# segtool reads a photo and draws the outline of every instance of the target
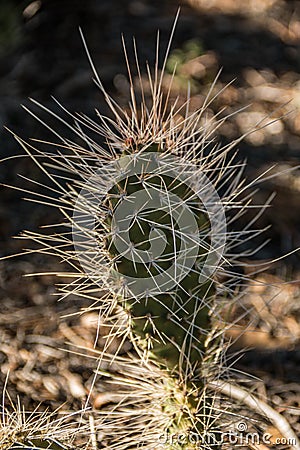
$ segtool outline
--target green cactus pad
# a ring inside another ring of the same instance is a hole
[[[133,332],[139,339],[140,343],[145,349],[149,349],[155,358],[170,369],[178,368],[179,363],[184,367],[187,361],[193,365],[201,360],[201,353],[204,348],[204,343],[209,327],[208,305],[214,291],[213,282],[208,279],[205,283],[199,284],[199,276],[206,259],[210,241],[209,233],[210,229],[210,222],[203,206],[193,190],[179,178],[175,178],[166,174],[160,175],[153,173],[148,173],[146,165],[143,173],[126,177],[112,187],[108,193],[106,202],[107,214],[103,224],[107,228],[106,248],[113,263],[114,270],[118,277],[131,277],[143,279],[156,276],[168,270],[176,261],[181,250],[181,241],[187,238],[177,222],[167,208],[145,209],[130,222],[128,231],[131,244],[135,250],[149,251],[155,236],[164,236],[164,247],[158,257],[145,263],[137,258],[131,260],[128,254],[120,252],[114,238],[113,221],[116,209],[125,201],[126,197],[139,192],[151,189],[171,195],[187,208],[195,221],[195,232],[204,237],[198,246],[195,261],[185,276],[181,279],[175,279],[171,290],[153,295],[146,293],[138,297],[125,295],[125,307],[131,315]],[[153,144],[145,150],[162,153],[162,147],[158,144]]]

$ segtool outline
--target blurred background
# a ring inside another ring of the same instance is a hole
[[[20,187],[21,191],[1,187],[0,230],[1,256],[17,253],[30,244],[12,238],[24,229],[36,231],[39,226],[59,221],[58,212],[41,204],[24,201],[22,189],[43,189],[18,176],[32,178],[46,185],[46,180],[32,161],[24,156],[24,152],[4,126],[24,138],[53,139],[48,130],[21,108],[21,104],[37,112],[28,99],[32,97],[53,110],[60,112],[51,95],[71,111],[84,113],[96,119],[95,108],[106,114],[110,114],[99,91],[92,81],[92,72],[78,32],[81,27],[100,77],[105,87],[122,105],[126,105],[128,94],[127,76],[121,41],[122,32],[133,62],[132,36],[136,37],[141,65],[145,73],[144,60],[152,65],[155,59],[156,33],[160,30],[162,60],[178,6],[181,10],[166,68],[165,83],[167,87],[173,68],[178,65],[171,95],[185,97],[188,83],[191,87],[191,109],[200,107],[217,73],[222,69],[214,91],[219,91],[229,82],[234,81],[216,100],[207,112],[212,115],[225,107],[227,115],[236,112],[218,131],[218,140],[225,144],[238,137],[260,122],[264,124],[276,119],[272,124],[249,135],[239,145],[239,159],[247,159],[246,176],[250,181],[269,168],[277,176],[263,183],[254,202],[264,202],[273,192],[277,192],[271,206],[259,220],[258,227],[272,226],[254,244],[259,245],[270,239],[252,258],[252,264],[278,258],[300,247],[300,145],[300,3],[296,0],[182,0],[180,4],[172,0],[48,0],[26,1],[0,0],[0,159],[19,156],[0,164],[0,182]],[[0,261],[0,331],[0,377],[3,382],[10,369],[9,389],[13,397],[18,393],[26,406],[31,407],[41,401],[52,408],[65,401],[68,408],[79,407],[87,394],[95,362],[64,352],[65,342],[92,347],[97,324],[97,313],[91,313],[60,321],[60,315],[74,312],[74,305],[67,301],[58,303],[54,295],[56,279],[53,275],[24,278],[24,274],[62,269],[57,260],[36,254]],[[300,256],[297,252],[272,264],[269,269],[254,277],[243,305],[250,313],[227,335],[234,339],[244,329],[243,335],[232,349],[249,348],[237,367],[259,377],[261,391],[299,430],[300,382]],[[69,131],[39,110],[39,116],[67,138]],[[87,306],[77,299],[76,307]],[[237,317],[241,311],[236,307],[235,313]],[[244,223],[250,220],[249,216],[243,219]]]

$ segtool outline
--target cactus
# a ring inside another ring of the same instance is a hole
[[[119,428],[120,417],[126,427],[124,408],[117,412],[116,423],[108,415],[98,428],[105,429],[105,422],[112,426],[111,435],[120,434],[122,438],[110,444],[110,448],[134,448],[158,443],[157,433],[167,437],[163,448],[184,449],[198,448],[190,441],[189,436],[214,436],[210,423],[214,421],[213,401],[206,392],[206,379],[211,376],[222,340],[214,327],[212,311],[216,310],[216,296],[217,284],[213,274],[222,270],[226,228],[224,205],[226,201],[227,210],[236,208],[235,199],[240,194],[237,175],[221,202],[217,190],[224,177],[232,177],[233,165],[224,163],[234,143],[224,148],[214,148],[208,156],[205,151],[222,120],[217,118],[207,123],[202,119],[207,104],[200,111],[188,114],[176,125],[175,116],[182,113],[183,108],[167,110],[161,89],[161,78],[154,81],[152,105],[149,111],[145,104],[139,123],[137,111],[133,111],[134,117],[129,119],[125,112],[123,122],[105,91],[105,98],[116,114],[115,126],[120,135],[113,133],[102,118],[103,126],[90,125],[110,140],[111,156],[103,148],[96,152],[88,137],[83,136],[93,150],[78,149],[75,144],[67,146],[79,160],[52,155],[57,167],[81,175],[82,181],[75,181],[73,190],[65,191],[60,203],[72,226],[72,238],[76,251],[63,250],[65,256],[79,259],[83,272],[78,271],[84,282],[77,291],[84,295],[85,283],[88,290],[95,284],[111,292],[111,299],[100,299],[100,312],[108,316],[117,309],[124,320],[115,325],[112,335],[123,335],[130,338],[140,359],[135,359],[135,369],[142,364],[143,380],[155,390],[159,384],[160,400],[150,406],[151,422],[157,414],[160,423],[153,442],[153,431],[142,434],[142,442],[138,433],[126,444],[128,439]],[[138,423],[140,410],[135,411],[139,396],[143,400],[141,410],[145,408],[145,397],[140,393],[132,396],[129,380],[135,380],[132,372],[118,381],[119,385],[124,386],[122,403],[129,404]],[[119,361],[117,355],[110,355],[107,360],[119,362],[121,374],[126,373],[131,365],[129,360]],[[141,426],[136,428],[141,433],[148,419],[146,413]],[[227,232],[227,240],[232,244],[234,236]],[[74,210],[72,218],[67,212],[70,204]],[[31,238],[40,241],[42,236],[31,234]],[[61,244],[66,243],[66,234],[61,237]],[[45,251],[53,250],[46,244]]]
[[[147,358],[158,363],[160,368],[169,370],[167,387],[170,393],[165,403],[161,405],[162,411],[175,417],[166,432],[173,435],[180,430],[186,434],[188,430],[199,433],[203,432],[201,421],[191,420],[191,410],[196,419],[204,405],[198,404],[203,390],[202,363],[206,339],[211,327],[209,314],[215,289],[213,279],[201,276],[209,253],[210,243],[210,227],[208,215],[203,204],[198,196],[200,189],[209,188],[203,182],[200,188],[201,171],[197,171],[181,158],[171,159],[169,150],[166,143],[151,142],[145,145],[132,143],[126,148],[118,161],[118,165],[122,171],[122,179],[116,182],[103,199],[104,216],[100,223],[103,228],[102,238],[104,247],[112,264],[112,279],[123,292],[123,296],[117,294],[121,304],[129,314],[131,333],[138,346],[147,353]],[[186,383],[177,384],[184,372],[187,378]],[[184,404],[188,412],[182,410]],[[179,162],[182,167],[178,170]]]
[[[84,287],[91,289],[90,282],[86,282],[86,273],[93,284],[109,290],[111,298],[100,299],[100,312],[108,316],[119,307],[121,318],[111,334],[129,336],[140,358],[134,364],[150,364],[144,370],[144,378],[155,385],[162,378],[161,392],[162,398],[150,416],[166,417],[159,431],[167,436],[188,435],[203,435],[214,414],[212,410],[213,402],[206,393],[205,380],[212,368],[221,340],[215,330],[211,314],[214,309],[217,285],[213,273],[222,269],[226,227],[224,208],[216,189],[217,178],[221,180],[227,155],[234,143],[222,149],[215,149],[211,156],[205,156],[205,151],[211,136],[220,122],[201,124],[203,110],[186,116],[179,125],[173,124],[175,114],[179,114],[181,109],[153,118],[158,110],[167,108],[161,101],[161,80],[154,89],[152,111],[145,111],[139,127],[145,122],[145,131],[138,129],[134,135],[131,122],[124,131],[120,125],[121,138],[113,135],[117,143],[119,154],[115,159],[104,160],[105,151],[101,149],[102,155],[91,154],[95,164],[92,176],[83,156],[79,159],[80,168],[72,158],[64,162],[77,176],[81,171],[82,181],[75,183],[77,194],[72,190],[61,199],[63,205],[73,204],[73,217],[68,217],[72,225],[72,239],[75,245],[75,256],[81,262],[83,283],[79,289],[84,296]],[[171,448],[191,448],[186,436],[183,444],[172,443]],[[230,198],[237,195],[237,189],[230,193],[229,187],[225,201],[233,208]],[[41,242],[41,236],[30,233],[30,237]],[[226,169],[229,177],[233,167],[229,165]],[[152,374],[153,369],[159,374],[154,381]],[[117,361],[117,355],[110,355],[111,361]],[[56,161],[58,168],[62,161],[59,157]],[[52,251],[46,243],[45,252]],[[71,254],[63,250],[69,260]],[[77,152],[73,144],[70,149]],[[63,207],[66,213],[69,206]]]
[[[72,426],[71,421],[73,414],[67,415],[67,414],[57,417],[58,410],[51,412],[45,411],[40,413],[37,409],[32,412],[28,412],[21,406],[20,401],[15,406],[6,390],[5,386],[3,393],[3,405],[1,406],[0,423],[0,445],[2,450],[41,450],[45,449],[54,450],[75,450],[74,445],[71,445],[78,431],[78,425]],[[5,407],[5,394],[9,401],[9,407]],[[82,430],[86,431],[86,427],[83,425]]]
[[[208,279],[199,284],[198,280],[208,252],[209,222],[203,207],[193,191],[179,179],[173,178],[158,169],[156,174],[148,167],[153,161],[155,167],[155,152],[161,151],[158,144],[152,144],[145,157],[142,149],[135,154],[142,159],[140,174],[125,178],[109,190],[107,196],[107,213],[103,221],[103,226],[106,230],[105,247],[114,265],[116,280],[126,284],[125,306],[131,316],[132,332],[138,336],[140,344],[145,349],[150,348],[152,356],[172,370],[178,368],[180,356],[191,365],[197,364],[204,348],[205,335],[209,328],[208,305],[213,289],[213,281]],[[119,232],[115,229],[122,219],[114,220],[116,212],[119,216],[122,209],[135,219],[130,218]],[[121,251],[117,250],[125,232],[129,237],[132,248],[132,260],[128,258],[127,241]],[[125,171],[137,170],[136,160],[129,159]],[[172,167],[165,157],[168,173]],[[200,230],[203,237],[201,242],[197,240]],[[171,286],[166,292],[163,283]],[[136,211],[131,214],[131,204]],[[179,209],[180,200],[184,206]],[[193,234],[189,229],[194,225]],[[189,267],[184,266],[186,259]],[[164,194],[164,199],[157,196]],[[184,215],[188,215],[189,223]],[[193,329],[189,331],[193,321]],[[187,274],[182,274],[184,268]]]
[[[229,304],[236,289],[235,275],[227,271],[234,247],[258,232],[227,230],[226,221],[231,223],[247,209],[248,197],[242,198],[246,188],[241,178],[243,164],[236,163],[232,150],[244,136],[222,147],[214,143],[216,130],[227,119],[215,116],[206,120],[205,113],[214,97],[215,81],[201,109],[189,112],[189,96],[183,105],[177,106],[178,99],[169,104],[171,88],[164,94],[162,84],[170,43],[160,72],[156,63],[154,77],[148,69],[152,102],[147,103],[141,71],[137,61],[137,70],[142,103],[139,111],[130,69],[131,103],[128,111],[119,107],[104,89],[89,55],[97,82],[116,120],[100,117],[100,125],[83,116],[74,117],[73,133],[85,143],[85,147],[61,138],[60,151],[48,155],[16,138],[35,161],[38,156],[49,157],[52,165],[74,182],[67,186],[38,162],[63,196],[49,200],[63,211],[69,231],[49,237],[36,233],[25,234],[43,246],[43,252],[58,254],[75,268],[74,282],[62,287],[64,297],[75,294],[96,300],[99,313],[111,322],[104,351],[100,354],[97,375],[117,387],[118,403],[110,409],[99,412],[98,428],[108,438],[110,449],[156,448],[194,450],[202,442],[205,448],[218,447],[218,435],[222,432],[221,407],[216,407],[217,396],[209,392],[209,385],[227,371],[221,364],[225,352],[224,331],[226,325],[220,311],[224,303]],[[125,356],[108,354],[107,348],[114,337],[130,338],[134,352]],[[107,145],[102,147],[88,135],[89,129],[103,137]],[[116,363],[118,375],[106,372],[101,368]],[[234,282],[225,286],[220,280],[224,274]],[[60,119],[48,109],[34,101],[38,106]]]

